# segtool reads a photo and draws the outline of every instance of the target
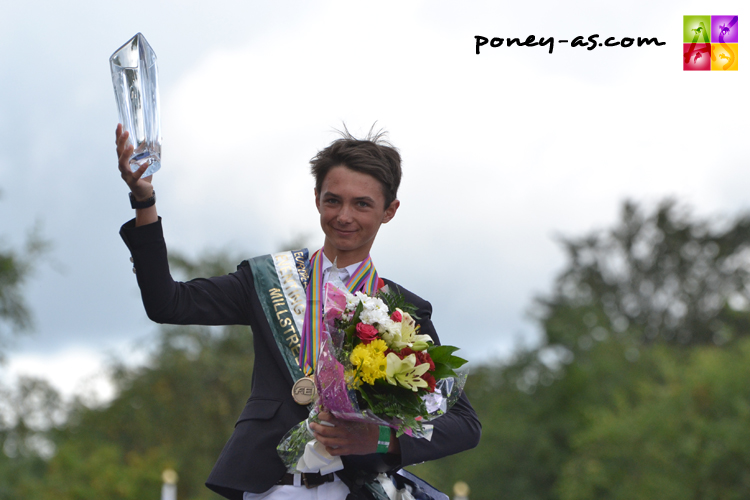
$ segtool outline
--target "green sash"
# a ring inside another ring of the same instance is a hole
[[[261,256],[249,260],[253,274],[255,289],[279,350],[294,382],[305,375],[299,366],[300,340],[303,328],[306,304],[306,289],[309,277],[307,267],[309,259],[307,249],[290,251]]]

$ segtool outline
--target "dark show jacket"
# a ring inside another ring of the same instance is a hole
[[[308,416],[307,407],[296,404],[291,397],[292,378],[278,349],[256,293],[250,264],[244,260],[233,274],[206,279],[200,278],[185,282],[175,282],[169,271],[166,246],[160,217],[158,222],[136,228],[134,219],[121,226],[120,235],[130,250],[146,313],[154,322],[170,324],[222,325],[243,324],[252,327],[255,356],[250,397],[237,422],[234,431],[219,457],[206,482],[209,488],[230,499],[242,500],[242,492],[261,493],[267,491],[287,472],[275,449],[285,433]],[[434,426],[432,440],[411,438],[405,435],[399,438],[401,456],[386,454],[342,457],[346,468],[384,471],[439,458],[475,447],[481,435],[481,425],[466,396],[462,395],[458,402],[444,415],[431,422]],[[385,280],[392,289],[399,289],[407,301],[417,306],[421,333],[430,335],[437,345],[439,340],[431,320],[431,304],[392,282]]]

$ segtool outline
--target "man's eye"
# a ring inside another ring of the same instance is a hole
[[[336,199],[327,199],[323,201],[328,204],[334,204],[338,203],[338,200]]]
[[[370,206],[369,203],[368,203],[364,201],[359,201],[358,204],[359,207],[365,208]]]

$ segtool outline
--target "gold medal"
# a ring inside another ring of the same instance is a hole
[[[311,377],[303,377],[296,381],[292,388],[292,396],[295,402],[300,405],[308,405],[313,401],[316,395],[316,385],[314,379]]]

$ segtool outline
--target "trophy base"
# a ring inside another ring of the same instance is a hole
[[[152,156],[147,152],[131,157],[130,162],[130,166],[133,172],[137,171],[144,162],[149,164],[149,166],[145,172],[142,177],[146,177],[151,175],[158,171],[161,167],[161,163],[159,158]]]

